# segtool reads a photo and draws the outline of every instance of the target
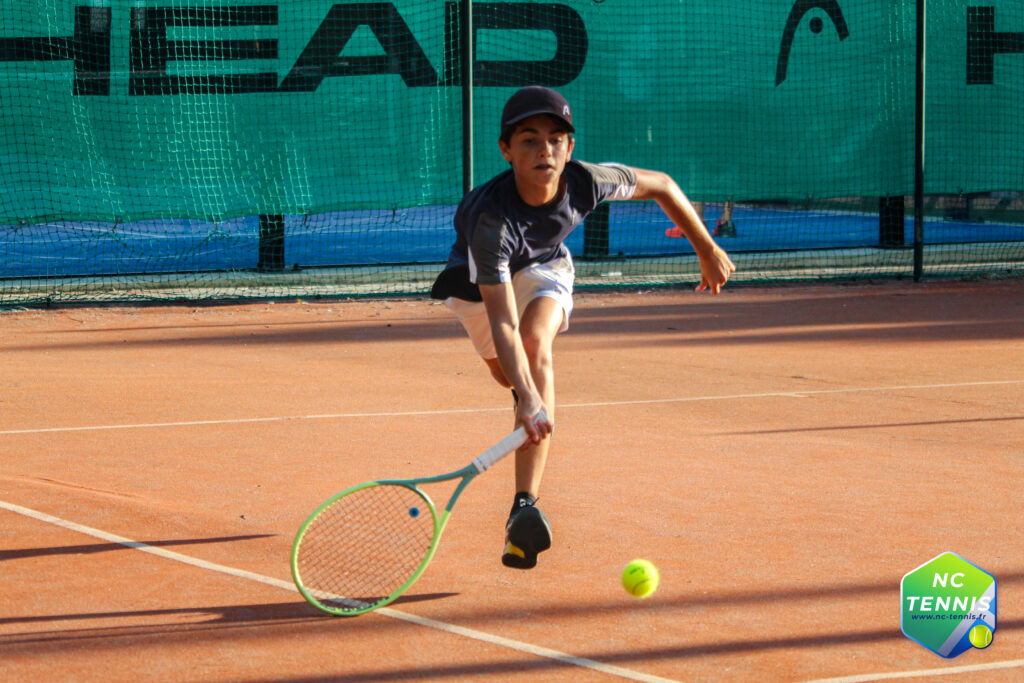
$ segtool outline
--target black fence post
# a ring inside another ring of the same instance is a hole
[[[473,0],[463,0],[461,11],[461,32],[460,50],[462,58],[461,62],[462,86],[463,136],[463,185],[464,193],[468,193],[473,187],[473,177],[474,173],[473,162],[473,115],[474,62],[473,29]]]
[[[279,214],[272,215],[259,215],[259,241],[257,270],[266,272],[284,271],[285,256],[284,249],[285,240],[284,229],[284,216]]]
[[[892,197],[879,197],[879,245],[884,248],[899,248],[905,245],[904,225],[905,213],[905,198],[901,195]]]
[[[925,132],[925,102],[926,80],[925,65],[926,43],[926,0],[917,0],[916,35],[915,117],[914,207],[913,272],[913,281],[918,282],[922,279],[923,269],[924,218],[923,211],[924,196]]]

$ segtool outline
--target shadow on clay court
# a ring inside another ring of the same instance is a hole
[[[331,621],[332,617],[320,612],[307,603],[299,600],[281,603],[139,610],[16,617],[0,617],[0,624],[41,623],[52,621],[86,621],[96,619],[136,619],[146,617],[156,617],[194,615],[198,618],[192,625],[175,624],[186,628],[192,626],[204,627],[212,625],[250,625],[287,620],[298,621],[312,619]],[[427,593],[405,596],[395,601],[391,606],[429,601],[457,596],[458,593]],[[351,620],[344,618],[336,618],[340,622]],[[1,643],[6,637],[0,636]],[[125,628],[140,628],[134,626]]]
[[[249,535],[193,539],[140,541],[130,544],[108,543],[102,543],[42,548],[29,548],[10,550],[0,550],[0,561],[23,559],[35,557],[61,555],[85,555],[111,551],[126,550],[144,546],[163,547],[184,546],[225,543],[266,538],[274,536],[272,534]]]
[[[777,589],[767,592],[763,589],[702,594],[698,596],[682,596],[672,599],[662,599],[644,604],[643,610],[654,612],[673,612],[681,609],[707,607],[712,608],[797,601],[838,599],[869,595],[894,595],[897,605],[901,575],[888,580],[840,585],[797,587]],[[625,597],[619,600],[598,604],[567,603],[555,604],[530,611],[531,615],[549,620],[578,618],[582,615],[614,615],[620,613],[626,614],[638,610],[635,599]],[[488,623],[505,623],[509,617],[506,611],[483,609],[477,610],[460,610],[449,614],[435,613],[431,617],[444,621],[457,621],[463,624],[479,626]],[[993,571],[999,586],[1024,583],[1024,569],[1013,571]],[[1002,629],[1004,622],[1000,621],[998,627]]]
[[[1024,333],[1024,304],[1019,299],[1019,288],[1001,287],[983,297],[973,293],[966,284],[962,289],[940,287],[861,289],[835,296],[835,288],[822,288],[819,297],[803,290],[787,298],[768,298],[762,301],[732,300],[728,293],[716,298],[698,296],[681,303],[665,304],[660,297],[624,305],[601,305],[598,297],[594,306],[578,305],[573,314],[570,335],[658,335],[642,340],[645,347],[653,343],[736,345],[842,341],[1019,339]],[[268,314],[267,319],[232,322],[200,322],[162,326],[69,329],[62,331],[75,336],[76,340],[46,345],[53,350],[84,350],[93,348],[231,345],[244,344],[287,345],[461,339],[465,334],[454,318],[444,315],[431,319],[369,315],[361,308],[358,318],[346,317],[343,303],[338,303],[339,315],[326,320],[276,321]],[[37,350],[37,345],[7,346],[5,350]],[[155,337],[151,332],[167,331]]]
[[[578,653],[572,655],[604,663],[623,666],[640,662],[668,660],[681,660],[718,654],[742,654],[777,649],[805,649],[889,641],[906,639],[898,629],[878,629],[819,636],[798,636],[786,638],[705,643],[675,648],[632,649],[620,652]],[[408,668],[367,671],[362,673],[349,671],[344,672],[344,680],[348,683],[370,683],[401,680],[444,680],[506,674],[510,671],[539,673],[556,670],[577,670],[576,666],[551,659],[530,658],[521,655],[490,662],[427,668]],[[293,683],[325,683],[339,679],[334,675],[290,678]],[[998,629],[1018,629],[1024,626],[1024,620],[999,622]]]
[[[276,616],[248,624],[240,622],[207,622],[194,625],[157,626],[150,628],[139,626],[122,629],[96,629],[0,639],[12,654],[42,654],[59,642],[61,648],[122,648],[145,647],[150,640],[153,645],[167,648],[190,643],[203,636],[212,641],[260,640],[319,635],[332,628],[337,637],[368,638],[377,633],[381,627],[409,628],[404,622],[374,618],[342,619],[298,617],[294,605],[230,607],[238,613],[264,611],[269,607],[276,609]],[[712,655],[738,655],[778,650],[805,650],[902,640],[906,637],[896,628],[880,628],[822,634],[739,640],[717,640],[673,647],[637,648],[615,651],[576,652],[571,656],[621,666],[654,661],[684,660]],[[376,668],[359,671],[347,666],[343,674],[288,678],[298,683],[312,683],[342,680],[357,683],[389,682],[399,680],[444,680],[506,674],[510,671],[539,673],[558,670],[574,671],[578,665],[557,660],[514,653],[503,659],[435,667]],[[1024,620],[999,621],[998,630],[1024,629]]]
[[[237,641],[331,634],[341,637],[366,638],[409,627],[406,622],[373,613],[352,618],[330,617],[301,601],[279,603],[238,605],[0,618],[0,625],[76,621],[84,626],[76,630],[61,628],[0,636],[0,646],[12,654],[43,654],[58,643],[62,650],[139,647],[151,642],[161,648],[202,638],[214,641]],[[717,654],[753,653],[777,649],[808,649],[903,639],[898,628],[846,630],[832,633],[724,641],[615,652],[573,653],[577,656],[617,664],[643,661],[688,658]],[[891,594],[898,603],[899,576],[890,580],[840,586],[801,587],[772,591],[742,591],[672,599],[644,604],[645,611],[668,612],[697,607],[720,607],[775,602],[837,599],[868,594]],[[566,666],[554,660],[521,661],[487,663],[428,669],[408,669],[346,674],[346,680],[367,681],[470,676],[503,671],[511,666],[541,670]],[[637,609],[635,600],[625,599],[593,606],[569,602],[531,609],[531,618],[547,621],[632,613]],[[478,609],[431,615],[431,619],[473,628],[485,628],[489,624],[506,627],[510,619],[506,609]],[[456,592],[405,595],[391,607],[455,597]],[[136,620],[150,617],[154,623],[90,627],[84,622],[113,619]],[[996,573],[1000,586],[1024,582],[1024,570]],[[1024,629],[1024,619],[999,620],[998,630]],[[191,623],[180,623],[187,614],[196,617]],[[301,680],[329,680],[315,677]]]

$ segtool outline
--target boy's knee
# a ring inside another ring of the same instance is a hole
[[[532,332],[525,332],[522,337],[522,341],[525,352],[533,367],[547,367],[551,365],[552,347],[553,340],[545,335]]]
[[[521,339],[524,350],[529,358],[534,358],[542,353],[546,344],[543,336],[531,330],[523,330],[521,333]]]
[[[520,332],[524,349],[531,360],[550,363],[551,359],[553,343],[561,327],[565,314],[561,304],[554,299],[547,297],[542,297],[534,300],[527,309]]]

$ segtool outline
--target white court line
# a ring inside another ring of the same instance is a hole
[[[873,681],[930,676],[940,676],[1001,669],[1024,667],[1024,659],[988,663],[911,671],[856,675],[814,680],[805,683],[867,683]]]
[[[621,678],[649,683],[677,683],[671,680],[651,675],[542,647],[400,611],[392,608],[379,608],[373,613],[385,616],[535,656],[596,671]],[[294,592],[298,592],[293,583],[255,573],[210,562],[133,540],[0,500],[0,508],[40,521],[58,526],[72,531],[206,570],[216,572]]]
[[[492,412],[504,412],[508,408],[459,408],[432,410],[320,414],[247,418],[108,425],[6,430],[0,431],[0,435],[8,435],[106,430],[143,429],[194,426],[277,422],[286,421],[388,417],[403,417]],[[1024,384],[1024,379],[917,385],[904,385],[756,393],[632,400],[559,404],[558,409],[659,404],[784,397],[789,398],[805,398],[816,395],[894,391],[1020,384]]]

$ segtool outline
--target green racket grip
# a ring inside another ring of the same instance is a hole
[[[509,454],[525,444],[528,439],[525,428],[521,426],[472,461],[478,472],[482,473]],[[537,416],[535,422],[545,421],[548,419],[545,412],[541,411]]]

